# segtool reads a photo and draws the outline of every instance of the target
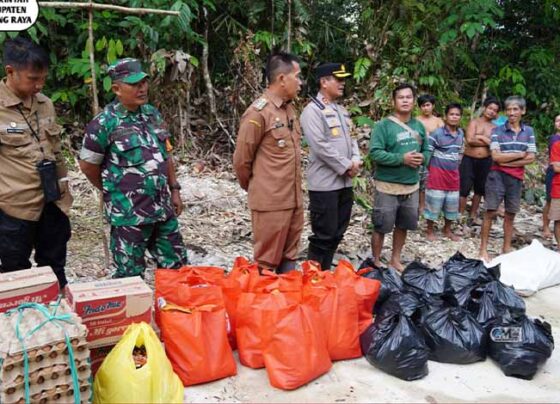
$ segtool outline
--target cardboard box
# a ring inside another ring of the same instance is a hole
[[[107,346],[102,346],[90,349],[90,361],[92,377],[96,374],[103,361],[106,357],[111,351],[115,345],[109,345]]]
[[[66,297],[73,309],[82,319],[88,330],[88,340],[90,349],[98,347],[116,344],[129,325],[143,321],[150,324],[152,317],[153,292],[140,277],[131,277],[129,278],[116,279],[73,284],[68,285],[66,291]]]
[[[34,302],[35,303],[47,303],[57,299],[59,292],[59,283],[54,273],[50,267],[40,267],[4,273],[0,273],[0,313],[14,308],[24,303]]]

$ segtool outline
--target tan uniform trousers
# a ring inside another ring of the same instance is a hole
[[[300,239],[303,230],[304,218],[303,206],[291,209],[274,211],[251,211],[252,219],[253,244],[254,252],[254,260],[262,267],[274,271],[283,260],[296,260],[299,249]]]

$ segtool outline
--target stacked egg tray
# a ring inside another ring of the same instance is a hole
[[[24,347],[17,337],[16,326],[19,316],[18,312],[10,312],[0,315],[0,404],[25,403],[25,384],[24,345],[28,360],[28,370],[29,396],[31,403],[74,403],[74,386],[70,364],[70,358],[65,336],[65,332],[71,343],[75,367],[77,373],[80,402],[88,403],[91,397],[89,353],[86,340],[87,330],[64,299],[58,303],[47,305],[47,309],[58,316],[68,314],[69,321],[56,320],[48,322],[31,335],[23,340]],[[32,330],[45,321],[45,315],[32,307],[24,310],[19,323],[20,336],[26,336]]]

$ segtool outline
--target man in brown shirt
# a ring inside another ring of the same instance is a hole
[[[300,144],[301,130],[292,101],[300,90],[301,85],[299,64],[295,56],[285,53],[278,53],[270,56],[267,63],[266,72],[269,85],[265,93],[249,107],[242,117],[233,160],[233,164],[240,186],[248,192],[248,201],[252,216],[254,259],[264,268],[275,270],[280,273],[294,269],[303,225],[303,212]]]
[[[61,150],[60,134],[62,129],[56,122],[55,110],[50,99],[40,93],[46,80],[49,61],[47,53],[35,44],[20,37],[4,43],[3,62],[7,77],[0,82],[0,273],[31,268],[30,255],[35,248],[35,262],[40,266],[52,266],[62,288],[66,283],[64,268],[66,261],[66,246],[70,236],[70,224],[68,215],[72,201],[67,182],[67,170]]]

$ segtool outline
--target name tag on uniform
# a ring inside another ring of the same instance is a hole
[[[22,128],[7,128],[7,133],[10,134],[22,134],[24,133],[24,129]]]

